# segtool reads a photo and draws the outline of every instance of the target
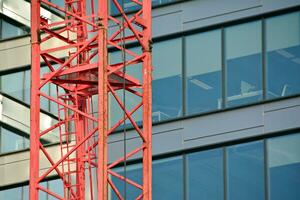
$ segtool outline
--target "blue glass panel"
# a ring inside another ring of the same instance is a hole
[[[27,185],[28,186],[24,186],[23,189],[23,199],[21,200],[29,200],[29,186]],[[47,194],[44,192],[40,190],[39,193],[39,200],[47,200]],[[43,182],[39,184],[44,188],[47,188],[47,182]]]
[[[186,113],[189,114],[201,113],[219,109],[221,108],[221,39],[221,31],[219,30],[188,36],[186,38],[186,72],[187,76],[186,81]]]
[[[174,157],[166,159],[158,160],[153,162],[153,188],[152,186],[153,194],[153,200],[160,200],[162,199],[167,200],[171,200],[175,199],[178,200],[183,199],[183,168],[182,157]],[[141,165],[131,165],[127,167],[126,174],[127,178],[136,182],[137,183],[142,184],[142,176]],[[141,194],[141,190],[138,189],[127,183],[126,187],[126,191],[127,199],[134,199]],[[119,191],[124,197],[124,190],[125,186],[123,181],[121,181],[113,176],[112,177],[113,182]],[[115,171],[119,173],[120,175],[124,176],[124,169],[121,167],[115,170]],[[112,193],[112,199],[118,199],[115,193],[111,189]]]
[[[300,93],[300,78],[299,80],[300,72],[300,12],[295,12],[297,13],[293,13],[281,16],[274,17],[266,20],[267,58],[267,98],[271,99],[286,96],[292,95]]]
[[[21,72],[14,73],[3,75],[1,77],[1,91],[11,96],[20,100],[23,100],[23,92],[24,78],[24,74],[21,70]]]
[[[300,182],[300,134],[295,134],[286,136],[269,139],[267,144],[268,152],[269,181],[269,192],[270,200],[281,200],[285,199],[290,200],[300,200],[300,192],[299,188]]]
[[[153,66],[154,66],[152,87],[153,89],[152,98],[153,102],[152,115],[153,122],[166,120],[171,119],[182,116],[182,76],[181,74],[182,70],[181,66],[182,60],[182,49],[181,38],[164,41],[154,44],[153,49]]]
[[[63,185],[63,183],[61,179],[56,179],[58,180],[53,180],[48,182],[49,190],[62,197],[64,196]],[[48,200],[55,200],[58,199],[54,197],[48,194]]]
[[[135,11],[141,8],[141,6],[135,3],[130,0],[117,0],[120,6],[123,7],[125,12]],[[179,1],[183,1],[181,0],[152,0],[152,6],[157,6],[171,3]],[[110,0],[110,12],[112,15],[116,15],[120,13],[116,6],[114,4],[112,0]],[[121,4],[123,3],[124,5]]]
[[[227,178],[228,200],[254,200],[264,200],[264,147],[262,141],[236,145],[227,148]]]
[[[183,199],[183,161],[182,156],[177,156],[179,157],[170,157],[172,158],[158,160],[153,162],[153,188],[152,186],[153,194],[153,200],[162,200],[160,199],[169,200],[175,200],[173,199],[179,200]]]
[[[0,32],[1,30],[1,37],[0,39],[4,39],[19,36],[24,35],[29,33],[29,28],[24,25],[19,24],[13,21],[14,20],[9,20],[4,18],[3,20],[2,18],[2,26]]]
[[[24,90],[24,102],[28,104],[30,104],[30,93],[31,77],[31,71],[29,70],[27,70],[23,73],[25,73]]]
[[[49,100],[46,98],[41,96],[40,101],[40,108],[46,111],[49,111]],[[49,95],[50,91],[50,88],[49,84],[45,84],[41,89],[41,92],[47,95]],[[49,68],[47,67],[41,67],[41,76],[42,78],[45,74],[50,72]]]
[[[226,55],[226,106],[229,107],[250,103],[258,101],[262,99],[262,65],[261,52],[262,48],[261,29],[261,21],[253,22],[235,26],[229,27],[225,29]]]
[[[0,193],[0,199],[3,200],[22,200],[22,187],[16,187],[18,188],[14,188],[5,190],[1,190]]]
[[[24,149],[24,140],[23,136],[16,134],[9,130],[2,127],[1,127],[0,150],[1,153],[11,152],[14,151]]]
[[[187,155],[188,167],[188,195],[190,200],[200,199],[215,200],[223,200],[224,193],[223,184],[224,181],[223,176],[223,152],[221,148],[212,150],[194,153]]]
[[[130,199],[135,199],[141,194],[141,190],[127,183],[126,186],[124,181],[122,181],[114,176],[110,176],[112,177],[112,180],[115,186],[118,190],[124,199]],[[126,167],[126,177],[131,180],[139,184],[142,184],[142,174],[141,165],[137,164],[139,165],[131,165]],[[124,168],[122,167],[117,168],[119,169],[113,170],[124,177]],[[118,200],[118,198],[114,191],[111,188],[112,199],[114,200]],[[125,193],[125,188],[126,190],[126,194]],[[126,198],[125,198],[125,194],[126,196]]]

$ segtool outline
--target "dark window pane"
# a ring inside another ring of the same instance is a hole
[[[216,149],[212,150],[194,153],[187,155],[188,167],[188,194],[190,200],[200,199],[215,200],[223,200],[223,196],[224,191],[223,186],[223,153],[222,149]]]
[[[25,72],[24,91],[24,102],[28,104],[30,104],[30,93],[31,77],[31,73],[30,75],[31,71],[30,70],[26,70]]]
[[[221,31],[219,30],[193,35],[186,37],[186,75],[187,73],[186,84],[187,90],[186,97],[187,101],[186,110],[187,114],[191,114],[211,111],[212,110],[221,109]]]
[[[152,186],[153,194],[153,200],[160,200],[162,199],[167,200],[171,200],[175,199],[178,200],[183,199],[183,174],[182,172],[183,168],[182,157],[175,157],[171,158],[159,160],[153,162],[153,188]],[[133,165],[127,166],[126,174],[129,179],[139,184],[142,184],[142,176],[141,165],[139,164],[137,165]],[[126,188],[127,199],[135,199],[141,194],[141,190],[140,190],[133,186],[127,183]],[[124,197],[124,182],[112,176],[113,182],[119,191]],[[115,171],[124,177],[124,168],[121,167],[115,170]],[[111,190],[112,195],[112,199],[118,199],[115,193]]]
[[[3,200],[22,200],[22,187],[16,187],[18,188],[14,188],[5,190],[1,190],[0,193],[0,199]]]
[[[181,156],[179,157],[173,157],[171,158],[158,160],[153,162],[153,200],[163,200],[161,199],[168,200],[179,200],[183,199],[183,160]]]
[[[49,100],[46,98],[42,96],[41,95],[40,102],[40,108],[46,111],[49,111]],[[46,84],[41,88],[41,92],[47,95],[49,95],[50,91],[50,85],[48,84]],[[41,67],[41,77],[45,75],[43,74],[49,73],[50,71],[48,67]]]
[[[0,147],[1,153],[10,152],[18,150],[24,149],[24,140],[23,136],[18,135],[9,130],[2,127],[1,128],[1,135],[0,142],[1,140]]]
[[[262,70],[261,51],[262,47],[261,30],[261,21],[244,24],[230,27],[225,29],[226,55],[226,91],[227,93],[226,104],[228,107],[240,105],[254,102],[258,101],[262,99]]]
[[[300,93],[300,25],[300,12],[295,12],[297,13],[293,13],[281,16],[271,18],[266,20],[267,58],[267,98],[271,99],[295,94]]]
[[[161,121],[178,117],[182,115],[182,77],[181,73],[182,69],[181,67],[182,59],[182,51],[181,38],[177,39],[168,40],[163,42],[155,43],[153,49],[153,65],[154,69],[153,74],[153,80],[152,84],[153,90],[152,96],[153,102],[153,110],[152,117],[154,122]]]
[[[23,189],[23,200],[29,200],[29,186],[27,185],[28,186],[24,186]],[[39,200],[47,200],[47,194],[44,192],[43,191],[39,190]],[[42,186],[42,187],[47,189],[47,183],[45,182],[43,182],[39,184]]]
[[[269,194],[271,200],[284,200],[282,199],[291,200],[300,200],[300,192],[299,188],[300,182],[300,134],[296,134],[292,135],[269,139],[267,144],[268,152],[269,179],[269,188],[270,196]]]
[[[20,100],[23,100],[23,94],[24,76],[24,72],[20,71],[22,72],[13,73],[4,75],[1,76],[1,91],[11,96]]]
[[[64,194],[63,183],[61,179],[56,179],[58,180],[53,180],[48,182],[49,190],[62,197],[64,196]],[[58,199],[54,197],[48,194],[48,200],[55,200]]]
[[[122,7],[124,7],[124,11],[126,12],[135,11],[141,8],[141,6],[137,4],[130,0],[118,0],[119,5]],[[162,5],[174,2],[180,1],[182,0],[152,0],[152,6],[155,6]],[[110,12],[112,15],[116,15],[120,13],[116,6],[115,5],[112,0],[110,0]],[[122,1],[125,4],[123,5],[122,6]]]
[[[114,176],[110,176],[112,177],[112,180],[116,188],[117,188],[121,195],[125,199],[136,199],[141,193],[141,190],[132,185],[127,183],[126,186],[126,198],[125,197],[125,182],[119,179]],[[141,185],[142,183],[142,172],[141,165],[139,164],[135,165],[131,165],[126,167],[126,177],[131,180]],[[114,171],[122,176],[124,176],[124,169],[125,168],[121,167],[114,170]],[[112,200],[118,200],[118,198],[114,191],[111,189]]]
[[[110,93],[109,98],[109,118],[110,126],[112,126],[121,119],[123,119],[124,113],[120,106],[114,97]],[[130,92],[126,91],[125,94],[126,109],[129,111],[133,110],[137,104],[138,105],[141,101],[141,98],[135,95]],[[142,81],[142,66],[139,62],[139,64],[135,64],[129,65],[126,68],[126,74],[127,74],[131,76],[140,81]],[[110,64],[114,64],[121,63],[123,58],[122,54],[120,51],[116,51],[109,54],[109,56]],[[142,109],[140,108],[134,112],[132,116],[138,124],[140,124],[142,119]],[[123,96],[123,90],[118,90],[117,89],[116,94],[123,104],[124,99]],[[142,54],[141,49],[142,48],[132,48],[129,50],[135,53],[135,54],[140,55]],[[125,58],[128,61],[134,58],[129,54],[127,52]],[[130,121],[126,119],[126,123],[128,127],[132,126]],[[136,91],[141,92],[140,88],[137,88]]]
[[[1,34],[0,34],[2,38],[0,38],[1,39],[9,38],[18,36],[28,34],[29,32],[29,28],[24,25],[19,24],[13,21],[14,20],[2,19],[2,21]]]
[[[228,200],[254,200],[264,200],[264,155],[263,142],[259,141],[245,144],[241,144],[233,146],[227,148],[227,177],[228,183],[227,182],[228,193]]]

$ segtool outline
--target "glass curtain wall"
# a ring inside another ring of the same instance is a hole
[[[26,26],[6,17],[0,14],[0,40],[2,39],[6,39],[15,37],[29,34],[30,30],[29,27]]]
[[[24,133],[17,133],[14,131],[9,129],[2,126],[0,128],[0,154],[3,153],[7,153],[15,151],[20,150],[27,148],[29,148],[29,136],[27,137],[23,136],[26,134]]]
[[[187,115],[192,114],[208,112],[214,110],[220,109],[222,101],[221,87],[221,79],[222,75],[221,70],[222,63],[221,48],[221,30],[215,30],[213,31],[207,32],[199,34],[190,35],[185,38],[185,52],[186,84],[186,111]]]
[[[267,195],[269,200],[300,200],[299,186],[300,182],[300,133],[295,133],[284,136],[279,136],[271,138],[221,147],[212,149],[184,154],[156,160],[153,161],[153,200],[184,200],[204,199],[215,200],[264,200]],[[0,190],[0,199],[21,200],[22,195],[24,200],[28,199],[28,186],[23,186],[4,190]],[[142,184],[141,169],[141,164],[128,164],[126,170],[126,177],[138,183]],[[43,187],[52,189],[62,195],[63,193],[61,180],[52,180],[47,182],[43,183]],[[133,199],[139,195],[140,191],[129,184],[126,184],[126,198]],[[113,176],[111,178],[121,194],[124,194],[124,182]],[[113,170],[124,176],[124,167],[117,167]],[[40,199],[51,199],[53,198],[41,191]],[[110,199],[118,199],[110,188]]]
[[[251,22],[228,26],[223,28],[171,38],[166,40],[155,42],[153,46],[153,122],[160,122],[191,115],[207,113],[225,108],[251,104],[265,100],[300,94],[300,39],[300,11],[290,13]],[[30,70],[9,73],[2,73],[1,78],[1,91],[28,104],[30,103]],[[111,125],[122,118],[122,112],[115,100],[110,97],[110,119]],[[126,109],[131,109],[140,102],[140,98],[126,92]],[[57,109],[55,105],[45,98],[41,98],[42,109],[57,115]],[[113,64],[121,61],[122,57],[119,52],[110,52],[110,58]],[[127,68],[127,73],[136,76],[141,74],[139,66],[131,66]],[[47,94],[56,94],[56,86],[47,86],[42,89]],[[135,112],[134,117],[139,122],[142,118],[142,113],[140,109]],[[123,99],[123,91],[117,91],[118,98]],[[139,49],[133,46],[132,50],[138,53]],[[46,66],[41,71],[49,71]],[[130,59],[130,55],[126,55],[127,59]]]
[[[266,20],[266,61],[267,59],[266,72],[267,76],[266,78],[267,88],[266,95],[268,99],[272,99],[296,94],[300,93],[300,24],[300,12],[292,13],[280,16],[273,17]]]
[[[257,21],[229,27],[225,29],[225,43],[226,65],[226,106],[229,107],[255,102],[262,100],[262,54],[261,21]]]

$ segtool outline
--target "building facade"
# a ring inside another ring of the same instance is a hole
[[[153,200],[199,200],[296,200],[300,199],[300,17],[300,0],[153,0],[153,69]],[[30,62],[30,0],[0,0],[0,127],[0,199],[19,200],[28,199],[29,152]],[[57,110],[49,101],[42,99],[42,109],[41,125],[44,129],[56,120]],[[117,131],[110,140],[109,148],[120,149],[109,154],[110,160],[123,154],[124,141]],[[142,182],[137,173],[140,169],[139,156],[127,162],[126,175],[137,182]],[[52,176],[43,185],[63,194],[61,181]],[[61,14],[44,7],[41,13],[50,19],[59,20]],[[133,146],[139,144],[132,131],[128,126],[126,146]],[[49,151],[59,154],[56,143],[57,137],[45,138],[45,143],[49,143]],[[126,184],[127,199],[135,199],[138,195],[138,190]],[[117,120],[116,102],[110,101],[110,122]],[[136,9],[130,0],[125,0],[125,8],[129,11]],[[126,102],[129,109],[136,100],[128,94]],[[39,199],[55,199],[42,192]],[[120,191],[124,192],[124,184],[115,180]],[[118,59],[118,55],[111,50],[109,59]],[[45,88],[46,93],[55,92],[56,88]],[[135,118],[141,120],[141,115],[137,111]],[[119,172],[125,169],[120,166],[114,169]],[[60,5],[61,0],[50,0]],[[46,159],[41,167],[47,168]],[[111,199],[118,199],[112,192]],[[117,11],[113,8],[109,8],[112,13]]]

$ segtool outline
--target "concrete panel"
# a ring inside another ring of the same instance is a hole
[[[256,6],[258,7],[255,7],[243,10],[236,11],[224,14],[225,15],[217,15],[210,17],[204,18],[200,20],[196,20],[184,22],[183,25],[183,29],[184,31],[188,30],[195,29],[212,25],[220,24],[226,22],[232,21],[238,19],[244,18],[256,15],[261,13],[261,6]]]
[[[209,21],[213,22],[213,20],[207,20],[210,19],[219,18],[224,20],[222,21],[233,20],[229,18],[228,19],[223,17],[223,18],[219,16],[224,16],[229,15],[233,13],[237,13],[261,7],[261,1],[259,0],[249,0],[245,1],[235,0],[204,0],[200,1],[195,1],[187,2],[182,5],[183,14],[182,16],[183,24],[194,23],[197,21]],[[242,16],[238,15],[237,14],[236,18],[240,18]]]
[[[285,8],[296,6],[300,5],[300,0],[262,0],[263,8],[263,12],[268,12],[276,10],[279,10]]]
[[[182,31],[182,21],[181,16],[182,12],[179,10],[180,11],[176,11],[153,17],[153,22],[152,20],[153,26],[153,37],[170,34]]]
[[[264,117],[265,127],[265,131],[266,133],[270,132],[274,132],[286,130],[300,127],[300,120],[299,116],[300,110],[300,105],[296,106],[286,107],[284,107],[281,109],[265,112]]]
[[[188,140],[200,138],[218,134],[226,133],[261,126],[263,125],[263,110],[262,106],[254,106],[256,107],[251,107],[219,113],[214,114],[196,118],[191,119],[183,121],[184,127],[184,141]]]
[[[244,139],[249,138],[260,135],[263,133],[263,126],[257,126],[259,127],[255,127],[247,129],[243,129],[225,133],[206,136],[200,137],[196,139],[186,140],[184,142],[184,149],[188,149],[200,147],[217,144],[221,143],[235,140],[240,139]]]

